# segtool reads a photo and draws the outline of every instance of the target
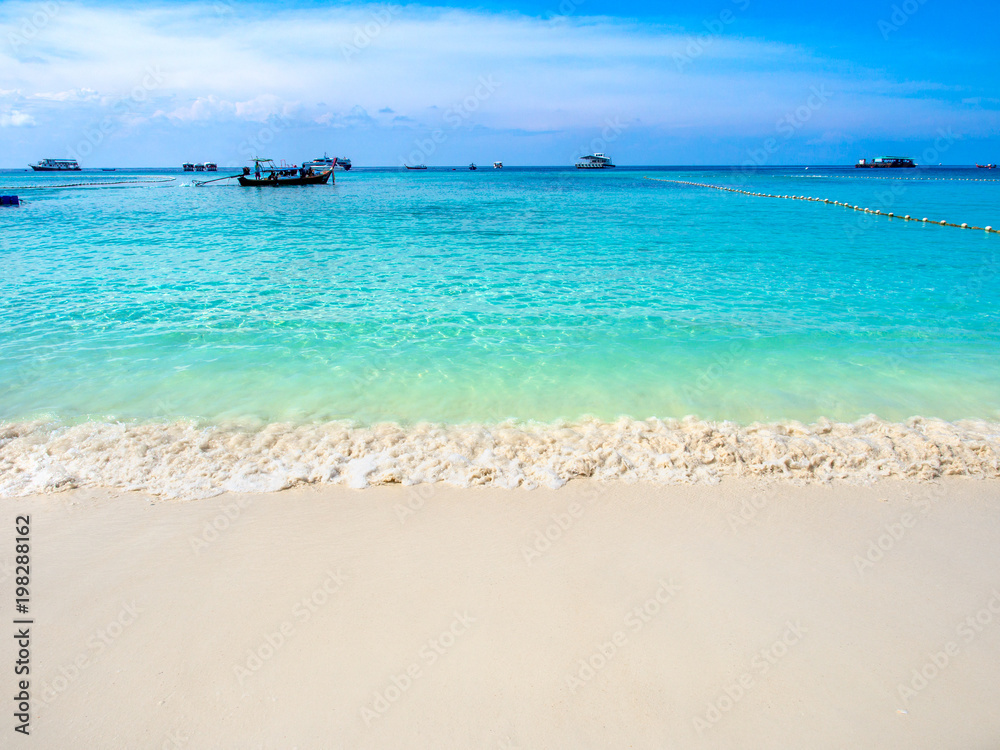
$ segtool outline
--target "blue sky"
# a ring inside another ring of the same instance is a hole
[[[1000,27],[1000,3],[905,0],[811,4],[757,0],[695,0],[683,3],[651,3],[638,0],[515,0],[478,5],[355,4],[307,2],[268,5],[222,0],[133,4],[45,0],[0,3],[0,167],[21,167],[42,157],[77,157],[86,167],[175,165],[187,160],[239,164],[255,153],[296,162],[324,153],[350,156],[358,165],[456,165],[501,159],[508,164],[570,164],[582,153],[603,149],[621,164],[783,164],[850,163],[861,157],[894,152],[947,163],[1000,162],[1000,55],[993,31]]]

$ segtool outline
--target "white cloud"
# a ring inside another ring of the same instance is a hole
[[[894,81],[884,73],[821,57],[800,46],[738,36],[735,25],[707,39],[666,26],[575,15],[554,22],[526,15],[422,7],[241,5],[222,0],[214,5],[167,4],[124,7],[64,2],[38,33],[15,49],[0,45],[0,83],[7,120],[45,125],[33,132],[65,131],[61,138],[76,144],[82,133],[112,117],[117,138],[155,132],[160,143],[188,127],[236,143],[279,117],[285,137],[299,129],[336,129],[339,138],[372,130],[367,142],[382,145],[389,130],[408,143],[416,132],[454,126],[464,132],[545,136],[600,131],[608,117],[641,124],[648,133],[683,138],[759,138],[773,136],[777,122],[805,105],[814,87],[827,87],[834,95],[796,128],[796,137],[823,143],[830,132],[850,138],[932,136],[942,121],[964,135],[991,134],[1000,126],[1000,113],[959,103],[955,90],[932,81]],[[0,40],[19,26],[32,4],[0,2]],[[398,146],[378,157],[390,164]]]
[[[0,127],[28,127],[33,126],[37,123],[31,115],[15,110],[11,110],[5,113],[0,113]]]
[[[55,92],[38,92],[30,95],[28,98],[43,100],[60,102],[75,101],[93,101],[101,99],[99,94],[92,89],[86,88]]]

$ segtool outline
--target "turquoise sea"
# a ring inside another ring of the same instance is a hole
[[[360,430],[390,422],[404,431],[414,425],[566,424],[684,418],[737,423],[853,422],[870,415],[892,424],[914,417],[1000,422],[1000,235],[893,220],[824,204],[765,199],[645,179],[688,180],[765,192],[812,196],[951,222],[1000,226],[1000,183],[986,170],[925,168],[878,176],[851,169],[814,167],[754,170],[666,168],[449,170],[353,169],[328,186],[280,189],[242,188],[224,182],[195,188],[196,176],[173,170],[62,174],[0,173],[1,193],[18,193],[27,203],[0,209],[0,424],[7,424],[7,468],[11,473],[35,470],[26,453],[10,458],[28,428],[50,436],[97,425],[186,425],[195,430],[258,430],[277,423],[291,429],[335,423]],[[174,180],[115,186],[36,189],[42,185],[158,178]]]

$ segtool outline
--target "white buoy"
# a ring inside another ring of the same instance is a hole
[[[985,226],[985,231],[989,232],[992,231],[992,227],[991,226],[987,226],[986,228]]]
[[[961,226],[963,228],[968,228],[968,224],[966,223],[962,223]]]
[[[947,222],[943,220],[939,221],[940,225],[946,225]]]

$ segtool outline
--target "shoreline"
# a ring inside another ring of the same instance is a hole
[[[1000,582],[996,563],[1000,540],[1000,481],[959,479],[925,482],[890,480],[855,486],[724,479],[719,485],[661,486],[574,480],[561,489],[530,492],[428,485],[353,490],[332,486],[298,488],[277,494],[230,494],[186,503],[90,489],[6,500],[9,516],[31,514],[33,567],[32,733],[40,747],[92,746],[247,747],[633,747],[718,748],[744,746],[961,748],[986,745],[1000,735],[1000,719],[990,699],[1000,661]],[[11,550],[13,526],[5,523],[0,543]]]
[[[797,421],[744,425],[691,418],[540,423],[506,421],[498,424],[379,424],[363,428],[346,422],[298,425],[268,424],[255,427],[201,426],[191,422],[122,423],[87,422],[69,426],[35,423],[0,424],[0,498],[87,487],[147,492],[157,496],[190,499],[230,492],[273,492],[303,485],[340,485],[355,488],[384,485],[448,484],[460,487],[557,488],[577,478],[662,484],[716,483],[725,478],[777,478],[805,483],[868,482],[889,478],[932,480],[946,475],[1000,479],[1000,422],[969,420],[954,422],[916,417],[893,423],[871,417],[847,424],[821,420],[809,425]]]

